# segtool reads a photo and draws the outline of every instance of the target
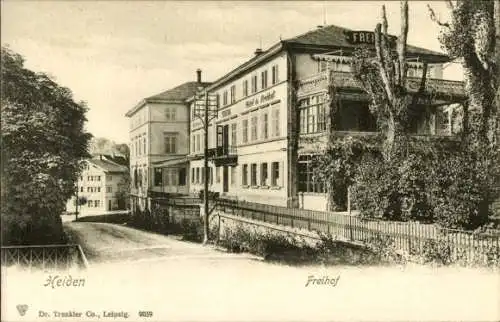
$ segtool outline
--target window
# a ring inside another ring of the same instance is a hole
[[[253,163],[255,164],[251,164],[251,186],[257,186],[257,164]]]
[[[155,168],[154,171],[154,185],[157,186],[161,186],[162,184],[162,169],[160,168]]]
[[[257,75],[253,75],[255,76],[252,76],[251,81],[251,92],[252,94],[257,92]]]
[[[262,89],[266,89],[268,84],[268,71],[266,70],[261,73],[261,87]]]
[[[196,168],[196,183],[200,183],[200,168]]]
[[[90,177],[91,178],[92,177],[88,176],[87,179],[87,181],[91,181]]]
[[[236,167],[234,166],[232,166],[230,171],[230,177],[231,175],[230,181],[231,185],[235,185],[236,183]]]
[[[196,137],[196,151],[200,151],[200,134],[197,134]]]
[[[97,187],[97,192],[100,192],[101,191],[100,187]]]
[[[253,141],[257,140],[257,116],[253,116],[251,119],[251,140]]]
[[[299,159],[298,168],[298,185],[299,183],[298,191],[303,192],[323,193],[326,191],[323,181],[318,180],[314,177],[313,158],[310,156],[303,156]]]
[[[201,176],[201,183],[205,183],[205,168],[203,167],[204,168],[200,168]]]
[[[87,192],[91,192],[91,188],[89,187],[87,187]]]
[[[106,192],[108,193],[112,193],[112,188],[113,187],[109,186],[107,187],[106,188]]]
[[[171,154],[177,153],[176,146],[177,148],[177,134],[165,134],[164,137],[164,145],[165,153],[173,153]]]
[[[84,191],[84,187],[80,187],[80,192],[83,192]]]
[[[243,83],[243,95],[244,97],[248,96],[248,80],[244,80]]]
[[[93,201],[91,200],[87,200],[87,205],[90,209],[92,207],[93,203]]]
[[[236,86],[234,85],[232,85],[230,89],[230,100],[231,104],[235,102],[236,100]]]
[[[181,186],[185,186],[186,184],[186,168],[180,168],[178,172],[178,185]]]
[[[108,180],[111,181],[112,181],[112,176],[110,176],[112,175],[108,176]]]
[[[231,126],[231,144],[233,147],[237,146],[237,125],[236,123],[232,123]]]
[[[271,167],[271,185],[274,186],[279,186],[280,184],[280,171],[279,162],[272,162]]]
[[[269,185],[268,178],[268,164],[266,163],[262,163],[261,166],[260,176],[260,180],[261,186],[267,186]]]
[[[223,93],[223,106],[227,105],[228,103],[228,93],[229,92],[225,91]]]
[[[267,139],[268,137],[268,114],[267,112],[261,115],[262,123],[262,137],[263,139]]]
[[[280,106],[273,108],[272,113],[272,125],[273,133],[272,133],[274,137],[279,137],[280,135],[280,112],[279,107]]]
[[[220,167],[216,167],[216,183],[220,183]]]
[[[193,134],[191,137],[191,149],[190,147],[191,152],[194,152],[195,150],[195,137]]]
[[[242,141],[243,143],[247,143],[248,141],[248,120],[246,119],[242,121]]]
[[[242,185],[244,186],[248,186],[248,165],[246,164],[244,164],[242,170]]]
[[[274,65],[272,68],[272,85],[277,84],[279,82],[278,69],[278,65]]]
[[[165,116],[166,120],[170,121],[174,121],[176,118],[176,111],[175,107],[167,107],[165,111]]]
[[[146,139],[144,136],[143,141],[143,153],[145,156],[146,152]]]
[[[97,176],[97,181],[101,181],[101,176]]]
[[[191,183],[195,183],[195,170],[193,167],[191,170]]]
[[[100,207],[100,200],[95,200],[95,206],[96,208]]]

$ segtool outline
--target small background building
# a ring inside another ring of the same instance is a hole
[[[80,215],[93,214],[102,214],[110,211],[127,209],[129,182],[129,167],[123,163],[124,158],[104,155],[99,155],[85,161],[85,167],[80,176],[77,183],[77,196],[81,203],[78,207],[78,211]],[[66,212],[73,213],[76,211],[76,195],[68,201],[66,207]]]

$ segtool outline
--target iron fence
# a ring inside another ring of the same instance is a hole
[[[284,207],[233,200],[219,199],[216,206],[217,210],[233,215],[274,224],[309,230],[331,235],[343,240],[360,242],[366,244],[382,237],[389,238],[396,249],[410,253],[422,253],[424,248],[435,247],[448,247],[450,258],[454,260],[460,258],[472,259],[489,255],[498,256],[500,249],[500,236],[497,235],[441,228],[432,224],[423,224],[416,222],[393,222],[377,220],[367,220],[347,213],[327,212]]]
[[[79,245],[74,244],[70,245],[40,245],[18,246],[1,246],[1,262],[2,266],[10,266],[14,265],[23,267],[45,269],[68,269],[73,267],[86,268],[88,265],[84,252]]]

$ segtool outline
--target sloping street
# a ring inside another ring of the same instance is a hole
[[[237,258],[249,260],[256,260],[257,258],[249,254],[241,255],[230,254],[216,250],[212,247],[203,247],[198,244],[188,242],[180,241],[178,237],[172,236],[167,236],[139,230],[122,225],[105,223],[83,222],[65,222],[65,228],[69,235],[78,243],[82,246],[91,266],[122,262],[137,263],[145,261],[163,261],[177,259],[199,259],[201,258],[209,260],[222,259],[233,259]]]

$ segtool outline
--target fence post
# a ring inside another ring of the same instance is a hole
[[[408,252],[410,253],[412,246],[412,232],[414,231],[413,226],[413,222],[414,221],[410,222],[408,241]]]
[[[354,240],[353,237],[352,220],[352,217],[349,213],[349,226],[350,236],[350,240],[352,241]]]

